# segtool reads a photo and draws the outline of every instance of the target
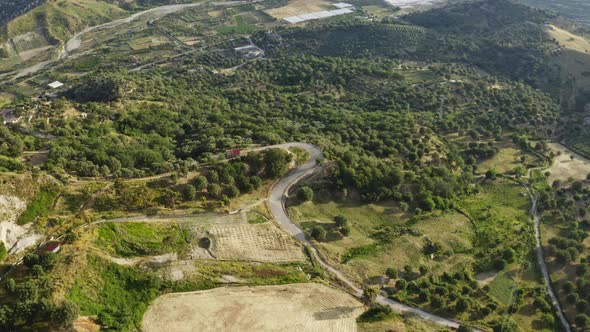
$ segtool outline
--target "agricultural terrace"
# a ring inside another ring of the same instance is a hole
[[[166,330],[181,332],[186,331],[308,331],[326,331],[343,332],[356,331],[356,319],[363,311],[363,305],[351,296],[343,292],[321,284],[308,283],[274,286],[240,287],[224,287],[211,290],[185,293],[169,294],[160,297],[150,306],[143,318],[142,327],[145,332],[158,332]]]
[[[151,219],[147,222],[141,222],[141,217],[137,221],[121,223],[103,223],[95,231],[93,245],[109,256],[127,258],[155,256],[167,254],[175,254],[182,260],[207,259],[270,262],[290,262],[306,260],[301,246],[287,234],[258,214],[243,212],[235,215],[212,214],[196,215],[190,218],[170,219]]]

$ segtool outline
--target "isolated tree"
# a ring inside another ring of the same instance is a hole
[[[377,287],[373,286],[368,286],[364,288],[363,289],[363,294],[361,300],[365,305],[369,305],[373,304],[377,297],[379,293],[379,291]]]
[[[55,324],[61,328],[65,329],[69,329],[73,326],[73,321],[78,318],[79,313],[79,309],[77,305],[70,301],[64,301],[61,305],[54,310],[51,315],[52,320]]]
[[[485,173],[485,177],[490,180],[495,180],[497,176],[497,174],[495,170],[490,169]]]
[[[317,225],[312,228],[310,233],[312,238],[318,241],[322,241],[325,240],[326,236],[326,230],[321,226]]]
[[[306,186],[299,188],[297,195],[298,199],[303,202],[311,201],[313,198],[314,193],[312,189]]]
[[[385,274],[388,278],[392,279],[396,279],[398,276],[398,271],[395,269],[391,267],[390,267],[386,269]]]
[[[340,214],[336,216],[335,215],[334,219],[333,219],[337,227],[342,227],[347,225],[347,218],[343,215]]]

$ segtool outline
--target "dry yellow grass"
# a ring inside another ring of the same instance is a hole
[[[216,10],[212,11],[208,11],[208,16],[216,18],[221,16],[223,13],[223,11],[219,10]]]
[[[356,317],[363,312],[363,305],[346,293],[321,284],[311,283],[269,286],[245,287],[225,287],[204,291],[170,294],[159,297],[148,309],[143,318],[142,327],[144,332],[174,331],[178,332],[191,331],[299,331],[336,331],[341,332],[356,331]]]
[[[297,242],[287,234],[278,229],[274,224],[267,222],[262,224],[222,225],[215,226],[207,231],[214,238],[215,250],[218,259],[227,260],[242,260],[264,262],[277,262],[300,261],[306,260],[302,248]]]
[[[564,146],[556,143],[552,143],[548,145],[555,153],[560,152],[561,154],[555,157],[552,165],[548,170],[550,173],[549,179],[550,183],[556,180],[566,181],[571,178],[578,180],[586,179],[586,177],[590,172],[590,160],[587,159],[575,153]]]
[[[266,13],[277,19],[282,19],[287,17],[299,15],[309,13],[322,11],[328,9],[336,9],[331,7],[329,2],[322,0],[316,0],[312,1],[306,0],[296,0],[290,1],[287,6],[265,10]]]
[[[590,51],[590,42],[584,38],[574,34],[570,33],[570,32],[560,28],[553,25],[550,25],[547,30],[551,37],[555,38],[560,45],[567,48],[581,52],[585,53]]]

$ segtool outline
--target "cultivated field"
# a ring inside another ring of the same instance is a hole
[[[285,285],[249,287],[224,287],[211,290],[185,293],[168,294],[160,297],[152,304],[143,317],[142,327],[145,332],[168,331],[298,331],[336,331],[341,332],[356,331],[356,317],[363,312],[363,305],[348,294],[320,284],[309,283]]]
[[[290,1],[288,5],[283,7],[265,10],[266,13],[277,19],[282,19],[286,17],[294,16],[309,13],[322,11],[328,9],[335,9],[335,7],[332,7],[329,2],[321,0],[310,1],[306,0],[297,0],[293,1]]]
[[[227,225],[217,225],[211,228],[209,232],[216,241],[215,249],[218,259],[227,260],[243,260],[267,262],[301,261],[305,259],[302,249],[289,235],[281,231],[272,223],[267,222],[260,224],[248,224],[225,226]]]
[[[564,146],[556,143],[552,143],[548,145],[554,152],[562,154],[556,156],[552,165],[548,170],[550,173],[549,179],[550,183],[556,180],[560,180],[565,181],[571,178],[578,180],[586,179],[587,175],[590,174],[590,160],[587,159],[575,153]]]
[[[105,223],[100,225],[95,232],[94,246],[110,256],[129,259],[133,262],[141,262],[157,260],[162,255],[173,253],[178,255],[180,259],[194,260],[203,259],[210,259],[267,262],[290,262],[305,261],[305,256],[301,246],[287,234],[282,231],[275,225],[257,214],[245,212],[233,215],[211,214],[196,215],[192,217],[175,219],[153,218],[145,222],[140,218],[133,221],[121,223]],[[203,248],[204,238],[211,243],[209,248]]]

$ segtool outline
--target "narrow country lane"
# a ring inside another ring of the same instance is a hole
[[[553,305],[556,309],[561,323],[566,332],[571,332],[570,326],[565,316],[551,284],[550,276],[544,257],[541,239],[541,229],[540,231],[541,222],[537,206],[537,199],[531,191],[528,185],[522,183],[530,198],[531,202],[531,208],[530,213],[533,217],[535,232],[535,238],[537,259],[542,273],[546,289],[553,303]]]
[[[315,258],[324,269],[329,271],[343,283],[347,285],[352,289],[355,296],[359,298],[362,296],[362,290],[341,272],[322,259],[313,245],[306,237],[304,232],[292,221],[288,215],[286,208],[286,196],[290,188],[303,178],[308,175],[312,174],[318,167],[317,161],[323,158],[323,154],[319,149],[312,145],[304,143],[288,143],[279,145],[273,147],[287,148],[294,147],[305,149],[310,155],[310,159],[304,164],[290,172],[276,183],[271,190],[269,197],[269,206],[272,215],[280,226],[282,228],[296,239],[310,248]],[[445,326],[457,329],[460,325],[459,322],[432,314],[427,312],[401,303],[379,295],[376,301],[377,303],[390,306],[395,312],[403,314],[411,313],[416,315],[423,319]],[[473,331],[481,331],[478,328]],[[266,147],[261,149],[270,148]]]

